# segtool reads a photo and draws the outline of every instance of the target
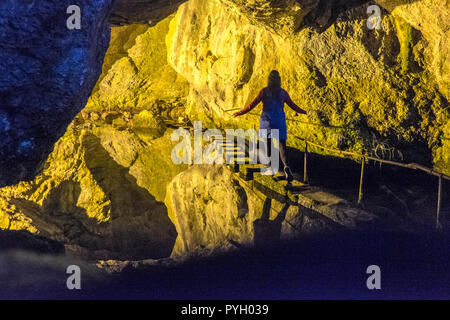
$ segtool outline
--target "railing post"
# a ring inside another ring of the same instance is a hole
[[[305,144],[304,161],[304,173],[303,182],[306,184],[308,184],[308,176],[307,167],[308,149],[308,143],[305,139]]]
[[[359,206],[362,202],[363,198],[363,186],[364,176],[365,160],[365,156],[362,157],[361,166],[361,171],[360,180],[359,189],[358,200],[358,204]]]
[[[442,189],[442,175],[439,176],[438,185],[438,197],[437,204],[436,223],[436,229],[438,230],[442,228],[442,226],[440,222],[440,213],[441,207]]]

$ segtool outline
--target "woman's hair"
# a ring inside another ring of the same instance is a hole
[[[272,94],[272,97],[279,97],[281,90],[281,78],[279,72],[276,70],[274,70],[270,72],[268,80],[268,86]]]

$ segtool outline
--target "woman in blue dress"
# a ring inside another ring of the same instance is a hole
[[[281,88],[281,78],[279,72],[274,70],[269,74],[268,86],[262,89],[256,98],[248,106],[233,114],[234,117],[242,115],[250,111],[258,105],[262,100],[263,104],[263,109],[260,118],[259,136],[268,139],[268,146],[272,144],[271,129],[279,129],[279,145],[280,157],[284,166],[284,174],[290,182],[293,178],[292,172],[287,163],[286,152],[287,129],[284,108],[285,103],[296,112],[300,114],[306,114],[306,111],[298,107],[291,99],[289,95],[285,90]],[[268,147],[269,153],[271,148]]]

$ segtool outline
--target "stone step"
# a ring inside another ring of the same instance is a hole
[[[244,155],[243,156],[235,157],[237,156],[230,157],[232,156],[225,156],[225,159],[227,164],[231,164],[238,163],[242,165],[249,165],[250,159]]]
[[[260,168],[262,167],[258,168],[249,168],[245,169],[248,171],[246,172],[259,173],[265,168]]]
[[[255,188],[264,195],[283,203],[287,201],[294,201],[300,206],[309,210],[314,216],[337,228],[359,229],[365,225],[371,225],[376,224],[377,216],[365,211],[351,203],[318,187],[313,187],[300,181],[301,175],[294,173],[294,181],[288,182],[281,173],[274,176],[258,174],[255,177],[255,173],[260,173],[263,168],[248,164],[249,160],[248,150],[251,143],[246,139],[245,158],[246,164],[233,164],[233,172],[238,173],[239,178],[247,182],[251,182],[253,188]],[[230,149],[230,139],[223,144],[229,149],[235,150],[234,140]]]
[[[247,153],[245,149],[234,147],[226,147],[221,149],[225,152],[238,152]]]

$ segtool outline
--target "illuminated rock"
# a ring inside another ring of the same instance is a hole
[[[178,255],[196,251],[201,248],[212,250],[230,248],[230,240],[243,244],[252,242],[253,238],[252,222],[261,215],[262,201],[250,192],[236,180],[229,168],[222,166],[196,165],[176,176],[168,186],[165,200],[170,218],[176,227],[178,236],[172,255]],[[240,217],[239,211],[245,208],[247,213]]]
[[[162,201],[165,195],[166,186],[174,176],[186,168],[186,166],[176,166],[170,162],[170,150],[174,145],[170,140],[170,132],[159,139],[152,138],[152,143],[149,147],[136,135],[127,131],[119,131],[108,125],[85,130],[75,127],[76,133],[70,131],[56,144],[55,149],[45,164],[43,173],[31,182],[21,182],[19,185],[0,189],[0,229],[25,230],[62,242],[66,247],[66,251],[74,255],[88,259],[132,259],[159,258],[169,256],[174,245],[177,234],[174,226],[169,219],[166,207]]]
[[[81,30],[67,30],[66,25],[68,1],[34,3],[30,6],[9,1],[0,4],[0,17],[9,24],[2,24],[3,33],[0,81],[0,128],[2,135],[0,146],[0,186],[34,177],[57,140],[62,135],[74,116],[84,107],[99,74],[109,36],[108,16],[113,25],[134,24],[117,30],[99,80],[88,105],[101,111],[119,108],[147,108],[162,99],[176,106],[190,93],[185,108],[191,119],[211,124],[237,123],[224,111],[234,107],[241,107],[251,100],[265,83],[268,71],[273,68],[281,70],[285,86],[297,102],[310,111],[305,121],[313,124],[290,122],[292,133],[327,143],[331,146],[359,151],[393,150],[391,158],[428,163],[434,154],[436,166],[450,171],[444,152],[443,129],[448,121],[449,53],[448,3],[443,0],[423,0],[376,1],[383,9],[381,30],[376,31],[367,29],[367,1],[272,0],[176,1],[146,1],[120,0],[112,10],[110,1],[84,1],[80,3],[83,24]],[[169,15],[181,5],[168,33]],[[256,119],[249,116],[243,122],[247,127],[256,124]]]
[[[434,7],[448,13],[449,7],[444,5],[433,6],[433,1],[411,1],[411,7],[400,5],[392,12],[382,11],[381,30],[369,30],[367,26],[367,4],[352,6],[347,10],[341,10],[329,27],[321,28],[306,24],[296,32],[280,33],[261,26],[262,21],[255,22],[249,15],[250,8],[235,0],[226,7],[219,1],[192,0],[181,5],[170,27],[167,43],[170,63],[189,83],[191,87],[186,110],[191,120],[201,120],[211,126],[218,124],[250,128],[258,125],[258,117],[251,115],[233,119],[228,109],[245,107],[266,84],[269,72],[274,68],[280,71],[284,87],[299,106],[308,111],[308,115],[295,118],[291,110],[287,109],[289,139],[288,144],[303,149],[303,143],[292,136],[298,136],[337,148],[369,153],[384,158],[407,162],[420,162],[429,165],[433,154],[442,154],[442,147],[446,142],[441,137],[449,116],[445,77],[434,77],[436,59],[444,64],[441,73],[445,75],[445,60],[439,59],[440,53],[428,54],[437,50],[431,37],[425,35],[432,33],[433,25],[423,31],[408,23],[402,16],[423,8],[426,13]],[[435,165],[448,174],[450,165],[435,157]],[[436,30],[436,34],[448,32],[443,21]]]
[[[168,109],[157,101],[165,101],[169,104],[179,103],[188,93],[188,83],[168,64],[165,39],[168,32],[168,28],[171,16],[152,27],[135,25],[113,28],[111,38],[111,43],[105,57],[105,62],[102,75],[87,104],[86,109],[106,110],[115,109],[129,110],[134,109],[140,110],[149,109],[156,105],[161,110],[155,110],[160,113]]]
[[[2,42],[0,84],[0,185],[33,179],[40,167],[44,170],[33,180],[0,190],[0,227],[35,232],[61,241],[76,254],[99,258],[161,257],[201,248],[231,247],[230,240],[245,244],[252,240],[251,224],[261,211],[262,201],[252,196],[248,187],[236,184],[227,168],[197,166],[182,173],[188,167],[174,165],[170,158],[172,146],[167,122],[182,124],[202,120],[204,127],[235,127],[250,128],[257,124],[258,116],[249,115],[234,120],[227,110],[244,107],[266,83],[269,70],[278,69],[282,74],[283,86],[309,115],[296,118],[288,109],[289,145],[304,148],[295,135],[337,148],[359,152],[365,151],[383,158],[432,164],[439,170],[450,174],[448,87],[448,5],[439,0],[378,2],[383,8],[381,30],[368,30],[367,1],[291,1],[191,0],[182,4],[175,15],[169,16],[182,1],[173,1],[166,7],[163,1],[119,1],[110,21],[116,24],[141,23],[113,28],[109,49],[101,65],[108,40],[108,4],[95,1],[88,2],[98,10],[86,10],[85,21],[90,27],[76,32],[39,24],[42,18],[53,17],[54,6],[61,8],[67,2],[32,12],[15,3],[13,8],[24,12],[20,21],[4,9],[13,1],[0,4],[0,15],[12,21],[5,34],[14,36]],[[47,156],[72,119],[86,105],[85,109],[56,145],[46,162]],[[65,12],[51,21],[64,22]],[[439,19],[431,19],[436,11]]]

